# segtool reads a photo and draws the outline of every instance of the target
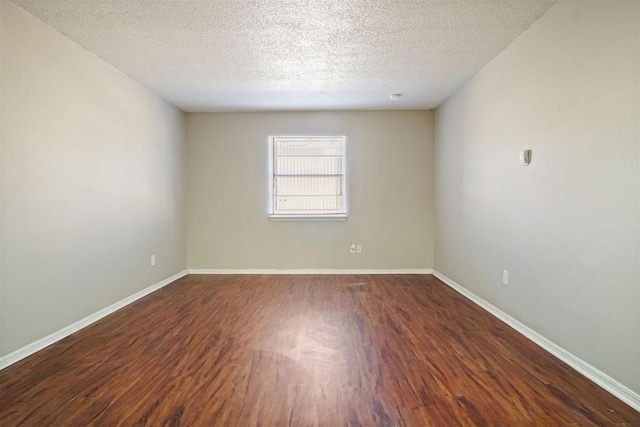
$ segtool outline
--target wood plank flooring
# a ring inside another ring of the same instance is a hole
[[[190,275],[44,350],[0,372],[0,425],[5,426],[116,426],[471,426],[640,425],[640,415],[430,275],[350,275],[208,276]]]

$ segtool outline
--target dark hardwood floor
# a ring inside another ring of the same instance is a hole
[[[4,426],[120,425],[249,426],[467,426],[640,425],[639,414],[431,276],[387,275],[352,275],[208,276],[190,275],[46,349],[0,372],[0,424]]]

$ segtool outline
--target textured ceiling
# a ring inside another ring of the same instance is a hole
[[[556,0],[186,0],[11,0],[16,4],[186,111],[284,110],[434,108],[542,15]],[[398,102],[388,99],[391,93],[403,93]]]

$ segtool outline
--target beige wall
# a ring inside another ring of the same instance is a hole
[[[2,1],[2,48],[1,52],[2,122],[2,294],[1,309],[3,342],[0,355],[6,354],[51,333],[184,269],[186,265],[182,210],[185,125],[184,115],[132,80],[10,3]],[[150,254],[157,254],[157,267],[150,267]]]
[[[436,269],[589,363],[638,392],[640,388],[640,305],[638,204],[639,142],[639,17],[637,1],[561,1],[464,86],[436,112],[436,226],[435,265]],[[518,151],[531,147],[534,159],[528,168],[518,165]],[[510,270],[510,286],[501,284],[502,269]]]
[[[2,312],[3,302],[3,280],[4,272],[2,259],[3,259],[2,249],[3,233],[2,229],[3,219],[3,203],[2,184],[1,182],[4,175],[3,158],[3,120],[1,107],[3,102],[2,91],[2,30],[3,26],[2,24],[3,8],[0,3],[0,357],[3,353],[4,333],[4,321]]]
[[[432,186],[433,113],[409,111],[402,112],[233,113],[195,114],[188,116],[188,222],[187,232],[189,269],[414,269],[431,268],[433,255]],[[271,134],[328,133],[345,133],[347,137],[348,208],[350,217],[344,222],[270,221],[267,216],[267,136]],[[360,243],[364,249],[361,255],[351,255],[348,250],[350,242]]]

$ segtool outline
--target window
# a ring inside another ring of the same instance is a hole
[[[345,181],[345,136],[269,136],[270,152],[270,218],[346,218]]]

